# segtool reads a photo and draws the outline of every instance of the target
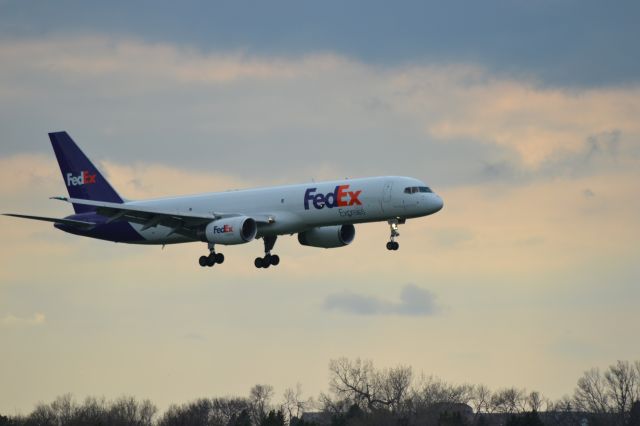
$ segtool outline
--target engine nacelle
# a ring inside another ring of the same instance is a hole
[[[249,242],[255,238],[257,231],[257,225],[254,219],[244,216],[239,216],[220,219],[213,221],[207,225],[204,231],[203,240],[210,243],[228,245],[241,244]]]
[[[300,244],[308,246],[324,248],[332,248],[345,246],[351,243],[355,236],[355,227],[349,223],[345,225],[342,225],[319,227],[314,228],[308,231],[298,233],[298,239]]]

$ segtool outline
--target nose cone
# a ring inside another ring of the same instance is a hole
[[[444,204],[442,198],[439,196],[435,194],[431,194],[430,201],[429,199],[429,204],[430,214],[436,213],[442,209]]]

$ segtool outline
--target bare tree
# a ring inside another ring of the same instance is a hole
[[[248,413],[250,408],[249,400],[245,398],[222,398],[206,399],[202,398],[180,406],[172,405],[164,414],[158,423],[159,426],[174,426],[197,425],[220,426],[227,426],[233,424],[235,420],[239,418],[243,412]]]
[[[265,417],[270,407],[270,402],[274,393],[273,387],[269,385],[256,384],[250,391],[250,400],[254,422],[257,424]]]
[[[453,404],[457,403],[464,404],[468,404],[474,397],[473,386],[466,384],[458,385],[450,384],[438,378],[432,376],[426,377],[422,376],[419,382],[414,389],[414,403],[420,406],[427,407],[437,403],[448,403]]]
[[[491,399],[492,410],[499,413],[510,414],[521,413],[526,411],[526,400],[525,391],[513,387],[499,390],[494,393]]]
[[[525,401],[530,411],[540,412],[541,410],[546,401],[547,407],[550,403],[543,397],[541,393],[536,391],[531,391],[527,396]]]
[[[585,372],[582,377],[578,380],[576,389],[574,393],[574,401],[577,408],[579,410],[596,414],[603,414],[610,411],[610,396],[607,390],[607,384],[599,370],[594,368]]]
[[[109,410],[109,424],[114,425],[120,425],[149,426],[153,424],[153,418],[158,410],[149,400],[145,400],[140,403],[133,397],[123,396],[112,403]]]
[[[331,376],[330,381],[330,388],[339,398],[352,401],[359,406],[368,410],[381,409],[387,409],[394,413],[403,411],[413,378],[411,367],[401,366],[379,371],[374,368],[371,361],[364,361],[359,358],[354,361],[343,358],[330,361],[329,368]]]
[[[54,411],[49,404],[42,403],[38,403],[33,411],[27,418],[27,424],[39,425],[44,426],[55,425],[59,424],[57,420],[56,415]]]
[[[61,426],[65,425],[108,424],[112,426],[126,425],[141,426],[149,426],[153,424],[153,418],[157,410],[155,406],[148,400],[138,402],[134,397],[121,397],[113,402],[107,403],[104,398],[99,399],[87,397],[82,405],[77,404],[70,393],[56,398],[51,404],[39,404],[36,408],[27,418],[24,424]]]
[[[69,424],[74,417],[78,406],[74,400],[71,394],[68,393],[61,396],[59,396],[51,403],[51,407],[56,417],[59,424]]]
[[[81,406],[77,410],[76,415],[77,423],[82,424],[99,424],[104,423],[104,419],[108,411],[107,404],[104,397],[98,399],[94,397],[87,397]]]
[[[347,412],[349,408],[354,404],[354,401],[347,398],[337,399],[333,399],[329,394],[321,393],[318,399],[318,403],[322,410],[330,415],[336,415]]]
[[[311,399],[304,399],[303,395],[301,383],[297,383],[295,390],[292,388],[287,388],[283,395],[282,411],[287,415],[288,422],[294,417],[299,418],[302,414],[312,403]]]
[[[216,398],[211,401],[211,409],[209,415],[210,424],[216,425],[225,426],[231,423],[233,418],[234,419],[239,417],[243,411],[249,412],[250,408],[250,402],[245,398]]]
[[[483,385],[478,385],[473,388],[471,400],[469,401],[476,414],[476,418],[479,413],[491,413],[491,402],[492,392],[487,386]]]
[[[374,369],[371,361],[364,361],[358,358],[353,362],[346,358],[340,358],[335,360],[331,360],[329,364],[329,368],[331,376],[330,381],[330,388],[340,399],[348,399],[361,406],[372,409],[379,400],[378,391]]]
[[[605,380],[608,386],[608,394],[618,415],[626,417],[631,410],[631,406],[638,396],[638,387],[640,379],[637,374],[637,371],[632,364],[627,361],[619,361],[614,365],[610,366],[608,370],[604,373]]]
[[[406,401],[413,379],[413,373],[411,367],[403,366],[389,369],[376,374],[376,386],[379,390],[380,398],[383,402],[383,404],[389,407],[393,413],[400,413],[404,411]]]
[[[577,412],[573,397],[565,395],[560,399],[555,402],[549,401],[547,405],[547,412],[545,418],[545,424],[549,426],[580,426],[583,419],[583,413]]]

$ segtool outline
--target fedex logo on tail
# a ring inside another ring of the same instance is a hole
[[[87,184],[96,184],[96,174],[91,174],[87,171],[81,171],[79,175],[75,176],[71,173],[66,173],[66,182],[67,186],[77,186]]]
[[[362,205],[359,197],[362,191],[361,190],[353,191],[348,191],[351,185],[340,185],[335,187],[335,190],[326,194],[316,193],[317,188],[308,188],[305,193],[304,200],[304,206],[305,210],[309,210],[311,203],[315,209],[342,207],[357,205]]]

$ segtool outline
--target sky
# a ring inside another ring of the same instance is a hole
[[[224,248],[225,264],[200,269],[196,259],[207,250],[203,243],[156,247],[117,244],[66,235],[47,224],[0,217],[0,414],[28,413],[36,403],[70,392],[80,400],[89,394],[115,398],[125,393],[154,401],[161,409],[200,397],[247,394],[255,383],[273,384],[277,395],[300,382],[307,397],[328,391],[328,361],[342,356],[371,359],[380,368],[404,365],[451,382],[522,387],[556,398],[572,393],[577,379],[587,369],[640,358],[640,263],[638,259],[640,232],[640,109],[639,2],[489,0],[485,2],[298,2],[169,2],[0,1],[0,211],[63,217],[71,213],[67,205],[47,198],[67,194],[46,133],[66,129],[123,195],[132,199],[349,177],[409,175],[427,182],[445,201],[442,212],[401,225],[400,251],[387,252],[388,227],[384,223],[357,225],[355,242],[344,248],[325,250],[299,246],[296,237],[280,237],[274,251],[282,257],[279,267],[258,271],[252,260],[262,252],[261,242]]]

